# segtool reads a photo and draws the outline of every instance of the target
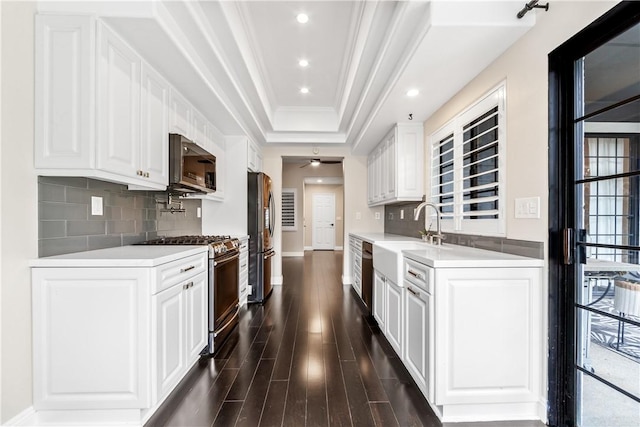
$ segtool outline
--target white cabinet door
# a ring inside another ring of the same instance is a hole
[[[196,360],[207,343],[207,307],[206,302],[208,273],[201,273],[186,283],[185,295],[186,335],[187,368]]]
[[[182,135],[188,139],[192,139],[192,117],[193,111],[189,102],[178,92],[173,88],[170,89],[170,117],[169,126],[170,132]]]
[[[198,145],[204,149],[211,152],[211,145],[209,141],[208,123],[204,116],[199,111],[192,107],[192,140]]]
[[[373,314],[381,330],[385,332],[385,323],[386,319],[385,317],[386,309],[385,305],[386,295],[386,287],[385,278],[378,271],[374,271],[373,296]]]
[[[34,406],[36,410],[145,408],[150,406],[149,381],[150,316],[149,301],[149,274],[145,268],[59,268],[32,268]]]
[[[423,128],[422,124],[417,125],[413,124],[397,124],[397,150],[396,171],[394,172],[397,182],[397,192],[396,197],[402,200],[420,200],[424,193],[424,147]]]
[[[395,132],[392,132],[386,140],[385,145],[384,157],[386,158],[386,169],[383,175],[384,182],[383,197],[386,200],[392,200],[396,195],[396,139]]]
[[[97,104],[97,168],[109,172],[131,177],[141,176],[140,161],[140,70],[141,64],[140,57],[118,36],[103,24],[99,23],[97,28],[99,50]]]
[[[185,294],[181,285],[177,285],[163,291],[153,297],[153,309],[155,314],[156,330],[155,342],[156,346],[156,361],[157,401],[161,400],[179,382],[186,367],[185,353],[185,304],[184,300]]]
[[[433,387],[430,372],[430,348],[432,337],[430,336],[432,327],[430,323],[430,319],[432,315],[433,307],[432,296],[408,282],[405,280],[405,316],[406,338],[404,357],[405,366],[429,401],[433,401],[433,395],[430,391]]]
[[[403,319],[404,313],[403,306],[404,306],[402,289],[390,280],[386,278],[386,296],[385,301],[386,305],[385,326],[385,335],[392,346],[400,357],[402,357],[403,351]]]
[[[448,269],[436,269],[436,288],[435,293],[438,297],[436,340],[436,356],[439,374],[436,378],[436,404],[482,404],[508,402],[536,402],[540,392],[540,375],[536,367],[541,366],[542,332],[540,268],[452,268]],[[491,345],[486,345],[489,338]]]
[[[65,168],[80,169],[94,167],[94,140],[95,100],[94,96],[95,74],[95,19],[84,16],[36,15],[35,56],[35,168]]]
[[[249,139],[247,142],[248,146],[247,155],[247,167],[250,172],[260,172],[262,169],[262,156],[261,151],[259,146]]]
[[[141,168],[145,176],[150,182],[164,186],[168,185],[168,150],[169,84],[156,72],[148,65],[143,63],[141,81]]]

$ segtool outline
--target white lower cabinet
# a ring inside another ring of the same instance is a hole
[[[385,334],[388,340],[398,355],[402,355],[404,341],[403,336],[404,326],[404,312],[403,289],[388,278],[387,277],[385,289]]]
[[[429,401],[433,401],[434,386],[433,381],[433,313],[433,296],[409,282],[405,282],[404,305],[404,319],[406,330],[406,341],[403,359],[407,369],[420,389]]]
[[[405,345],[402,358],[407,369],[442,422],[482,421],[544,418],[545,409],[541,402],[542,331],[541,300],[541,269],[532,267],[461,267],[433,268],[404,257],[404,305]],[[387,338],[393,344],[392,310],[388,308],[386,323]],[[390,308],[393,292],[388,291],[386,305]]]
[[[204,272],[184,282],[180,283],[153,296],[152,301],[152,310],[155,314],[156,326],[155,340],[157,363],[157,399],[163,399],[178,383],[184,374],[206,345],[206,300],[207,276]]]
[[[143,423],[175,387],[197,360],[206,345],[207,331],[207,252],[191,250],[186,256],[177,249],[175,257],[166,255],[166,250],[157,265],[150,267],[108,265],[110,261],[101,260],[91,267],[71,266],[71,262],[32,268],[33,315],[34,409],[61,424],[77,422],[83,416],[107,422]],[[87,263],[87,258],[80,258],[79,266]],[[123,415],[123,409],[136,410]],[[114,247],[116,254],[126,251]]]
[[[385,304],[386,291],[385,288],[385,278],[376,270],[374,270],[373,293],[373,315],[381,331],[385,332],[386,311]]]

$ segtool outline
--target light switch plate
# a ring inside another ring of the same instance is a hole
[[[381,218],[380,212],[375,212],[375,219],[378,220]]]
[[[91,198],[91,215],[96,216],[102,216],[103,214],[103,197],[93,196]]]
[[[528,198],[515,198],[515,218],[524,219],[540,219],[540,197],[532,197]]]
[[[361,220],[362,217],[361,212],[356,212],[355,215],[355,219],[357,220]]]
[[[196,216],[197,218],[201,218],[202,214],[201,211],[201,207],[197,207],[196,212]]]
[[[400,219],[404,219],[404,209],[401,209],[400,212]]]

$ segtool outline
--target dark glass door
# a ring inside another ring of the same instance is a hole
[[[624,2],[550,54],[550,302],[549,420],[551,425],[581,426],[586,427],[640,425],[640,268],[638,264],[640,216],[640,26],[640,3]]]

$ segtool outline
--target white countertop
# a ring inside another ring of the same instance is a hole
[[[416,249],[402,250],[400,245],[393,245],[406,257],[431,267],[447,268],[492,267],[540,267],[544,266],[544,260],[474,248],[457,245],[445,244],[441,246],[429,245],[418,238],[386,233],[358,232],[353,232],[349,234],[371,243],[378,243],[384,246],[384,242],[397,242],[401,241],[423,243],[426,249]]]
[[[80,252],[34,259],[28,264],[32,267],[154,267],[178,259],[209,251],[207,245],[192,246],[188,245],[131,245],[126,246]]]
[[[414,241],[421,242],[421,239],[416,237],[416,238],[400,235],[387,233],[363,232],[351,232],[349,234],[359,238],[373,244],[374,243],[382,241]]]
[[[501,267],[542,267],[545,260],[479,249],[456,245],[445,245],[441,246],[429,245],[424,249],[416,250],[403,250],[402,253],[405,257],[429,266],[436,268],[478,268]]]

